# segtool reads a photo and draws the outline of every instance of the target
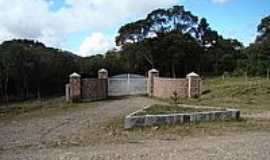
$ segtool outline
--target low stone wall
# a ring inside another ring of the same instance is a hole
[[[179,79],[167,78],[155,77],[154,80],[153,91],[153,95],[154,97],[169,98],[174,95],[173,94],[175,91],[177,94],[177,96],[184,97],[188,97],[188,79]]]
[[[239,119],[240,117],[240,111],[236,109],[227,109],[223,111],[216,111],[214,110],[218,108],[208,107],[194,106],[186,105],[182,105],[183,107],[204,108],[209,108],[213,109],[213,111],[203,112],[185,113],[161,115],[143,115],[137,116],[136,114],[147,108],[151,106],[148,106],[141,110],[139,110],[130,114],[125,118],[125,122],[124,127],[127,129],[135,127],[153,126],[158,125],[166,124],[170,125],[174,124],[193,123],[205,122],[221,120],[234,119]]]
[[[107,79],[82,79],[81,82],[81,89],[82,95],[81,93],[82,99],[83,100],[98,100],[107,98],[107,88],[108,90],[107,83]]]

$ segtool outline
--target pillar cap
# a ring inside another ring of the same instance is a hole
[[[199,75],[197,73],[193,72],[190,73],[186,76],[189,77],[199,77]]]
[[[100,73],[104,72],[108,72],[108,70],[103,68],[97,71]]]
[[[149,72],[156,73],[160,72],[156,69],[152,69],[150,70],[149,71]]]
[[[77,73],[75,72],[73,73],[68,77],[73,78],[80,78],[81,76]]]

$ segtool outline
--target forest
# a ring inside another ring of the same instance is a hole
[[[205,77],[221,75],[226,72],[236,75],[241,75],[246,72],[249,76],[265,76],[270,68],[270,15],[263,18],[257,28],[257,36],[255,41],[248,46],[244,46],[241,42],[236,39],[225,38],[210,26],[206,18],[201,18],[185,10],[184,6],[174,6],[167,9],[158,9],[151,12],[143,19],[123,25],[119,30],[115,42],[117,48],[98,55],[87,57],[82,57],[70,52],[48,47],[41,43],[33,40],[17,39],[3,42],[0,46],[0,102],[7,102],[59,95],[63,95],[65,90],[64,86],[69,81],[68,76],[73,72],[78,72],[84,77],[95,77],[99,68],[107,68],[111,76],[119,73],[136,73],[145,74],[150,68],[157,68],[162,76],[173,77],[182,77],[192,71],[196,72]]]

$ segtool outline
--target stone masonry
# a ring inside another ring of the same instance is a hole
[[[183,105],[178,106],[181,107],[202,108],[209,108],[213,110],[213,111],[198,112],[184,113],[173,113],[169,114],[151,115],[137,115],[137,113],[142,112],[142,111],[151,106],[146,106],[146,107],[130,114],[125,117],[125,121],[124,128],[129,129],[135,127],[153,126],[162,125],[171,125],[187,123],[197,123],[215,121],[229,120],[233,119],[238,120],[240,119],[240,111],[236,109],[230,109],[218,110],[221,108],[205,107],[199,106]]]

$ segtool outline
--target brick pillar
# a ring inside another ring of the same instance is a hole
[[[72,102],[77,102],[81,100],[81,76],[79,74],[75,73],[74,73],[69,76],[70,92],[70,98]]]
[[[148,71],[148,77],[147,86],[147,90],[148,96],[152,97],[153,96],[154,88],[154,79],[155,77],[159,77],[159,71],[155,69],[152,69]]]
[[[108,79],[108,70],[104,69],[100,69],[98,72],[98,79]]]
[[[99,70],[98,73],[98,80],[99,78],[102,82],[102,85],[106,86],[105,87],[105,92],[107,93],[104,93],[105,97],[104,98],[108,97],[108,84],[109,86],[108,82],[109,84],[108,79],[108,70],[103,68]]]
[[[193,72],[191,73],[189,73],[186,77],[188,81],[188,97],[191,98],[199,97],[200,95],[200,89],[201,85],[200,87],[201,83],[200,82],[201,80],[199,75]]]

